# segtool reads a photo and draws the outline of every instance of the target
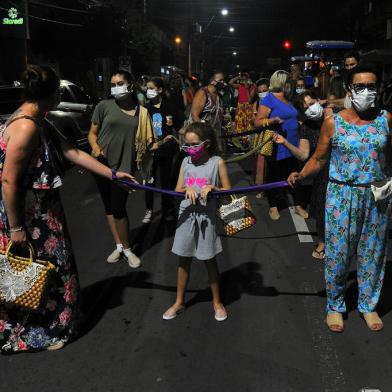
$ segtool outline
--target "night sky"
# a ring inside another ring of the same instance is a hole
[[[145,0],[148,12],[146,21],[153,21],[164,33],[165,38],[162,44],[161,65],[175,64],[187,68],[187,34],[191,25],[198,21],[204,30],[213,16],[212,22],[202,36],[193,35],[195,63],[201,58],[201,41],[205,42],[206,71],[218,68],[229,69],[238,64],[244,69],[262,70],[265,66],[266,59],[279,57],[286,60],[293,55],[304,55],[306,41],[326,39],[350,40],[347,11],[341,9],[341,1],[331,0],[326,3],[295,0]],[[32,16],[30,21],[31,35],[30,46],[35,56],[61,61],[65,69],[72,66],[83,67],[77,63],[79,59],[102,57],[117,57],[123,53],[123,40],[121,27],[122,19],[126,18],[133,24],[143,13],[144,0],[30,0],[30,12]],[[148,66],[148,60],[143,61],[130,45],[130,54],[134,60],[135,71],[143,73]],[[22,11],[23,0],[0,0],[3,15],[8,8],[16,5]],[[183,38],[183,43],[176,57],[174,39],[177,34]],[[283,50],[283,42],[286,38],[292,45],[292,51]],[[45,22],[44,18],[65,22],[71,25]],[[225,7],[230,13],[223,17],[220,12]],[[81,13],[60,8],[80,9]],[[234,33],[229,32],[230,25],[236,29]],[[238,53],[237,57],[232,56],[233,51]]]
[[[340,6],[341,2],[334,0],[325,3],[300,0],[295,1],[287,0],[232,0],[222,1],[200,0],[171,0],[160,2],[160,14],[155,16],[156,22],[164,22],[173,18],[172,30],[181,32],[182,22],[190,19],[198,22],[205,27],[212,16],[217,15],[204,35],[213,46],[213,54],[221,58],[225,58],[235,51],[239,53],[235,61],[242,64],[240,66],[256,69],[263,66],[265,58],[287,56],[288,52],[282,48],[283,40],[288,39],[292,44],[290,55],[303,55],[306,41],[327,39],[346,40],[350,38],[350,33],[347,28],[347,18]],[[229,11],[229,16],[222,16],[219,11],[226,7]],[[237,30],[233,34],[227,30],[231,25]],[[221,38],[217,42],[217,38],[222,34]],[[167,6],[162,8],[162,3]]]

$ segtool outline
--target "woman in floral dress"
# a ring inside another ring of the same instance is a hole
[[[390,131],[392,123],[392,115],[375,107],[378,86],[376,73],[371,67],[359,66],[351,70],[349,77],[349,89],[348,93],[353,106],[324,121],[318,145],[315,153],[300,173],[292,173],[288,180],[291,186],[307,177],[320,171],[330,155],[330,167],[326,201],[325,251],[325,271],[327,302],[327,325],[332,332],[343,332],[344,326],[342,314],[346,312],[345,295],[347,278],[350,270],[350,261],[355,256],[357,261],[358,289],[358,310],[371,331],[380,331],[384,326],[376,311],[384,277],[386,256],[387,229],[390,204],[390,198],[376,202],[370,185],[387,179],[391,168],[390,155],[391,144]]]
[[[114,172],[85,153],[67,145],[65,139],[44,119],[44,114],[57,105],[59,98],[59,78],[50,67],[29,66],[23,75],[26,101],[21,106],[0,129],[0,171],[1,181],[0,204],[0,249],[4,252],[11,240],[15,251],[30,242],[38,259],[51,262],[55,267],[54,281],[38,311],[31,311],[0,301],[0,347],[2,352],[15,351],[53,350],[62,348],[73,334],[78,311],[77,309],[79,289],[78,277],[59,192],[62,182],[62,154],[72,162],[107,178],[133,178],[126,173]]]

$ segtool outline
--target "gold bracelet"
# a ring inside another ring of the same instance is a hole
[[[20,232],[24,231],[24,227],[22,226],[15,228],[10,228],[10,233],[13,233]]]

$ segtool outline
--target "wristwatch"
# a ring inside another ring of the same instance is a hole
[[[111,169],[112,175],[111,177],[112,181],[118,180],[117,173],[118,172],[114,169]]]

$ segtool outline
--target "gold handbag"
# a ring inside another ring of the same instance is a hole
[[[29,258],[18,256],[12,253],[11,249],[14,244],[10,241],[5,252],[0,250],[0,302],[16,305],[31,310],[36,310],[40,305],[44,296],[48,283],[51,274],[55,269],[54,265],[46,261],[36,260],[34,256],[34,251],[32,245],[28,243]]]
[[[272,137],[274,135],[274,131],[270,130],[264,130],[259,134],[257,134],[254,140],[254,147],[259,146],[257,145],[263,144],[259,152],[259,154],[270,157],[273,154],[274,144]],[[262,126],[266,128],[269,124],[268,123],[268,119],[264,119],[263,122]]]
[[[221,220],[223,224],[223,228],[226,235],[231,236],[241,231],[249,228],[253,226],[256,222],[256,218],[252,211],[252,209],[249,200],[245,195],[239,198],[235,195],[231,195],[231,198],[223,198],[219,199],[218,215]]]

